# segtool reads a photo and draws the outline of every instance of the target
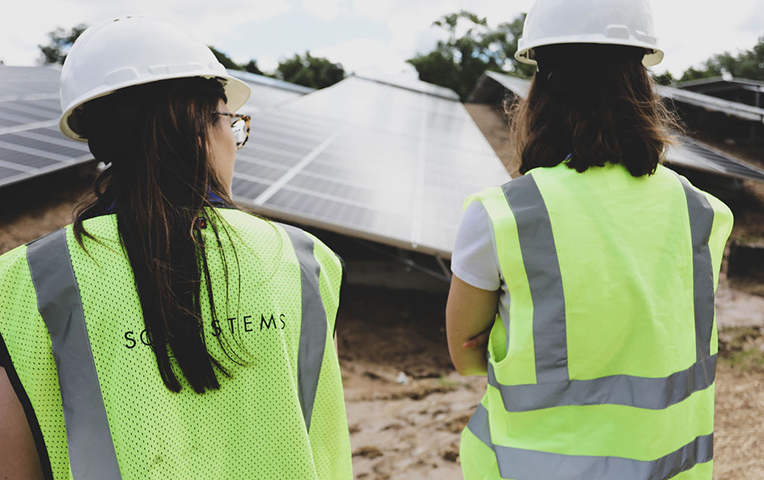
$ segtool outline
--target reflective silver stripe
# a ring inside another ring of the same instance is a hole
[[[305,232],[292,226],[281,224],[289,236],[301,268],[301,282],[302,314],[298,361],[298,377],[299,395],[306,426],[310,430],[311,417],[317,390],[327,337],[327,319],[324,305],[321,297],[319,285],[320,266],[314,255],[314,244],[312,240]]]
[[[488,364],[488,384],[499,390],[506,412],[524,412],[561,406],[614,404],[654,410],[661,410],[684,400],[694,393],[708,388],[714,381],[717,357],[715,355],[692,365],[689,369],[677,372],[667,377],[654,378],[618,375],[586,380],[574,380],[544,384],[518,385],[503,385],[497,381],[492,363]]]
[[[482,404],[478,404],[477,408],[467,425],[467,429],[471,431],[479,440],[492,449],[494,448],[490,432],[488,411]]]
[[[713,268],[709,244],[708,244],[713,226],[714,212],[705,195],[695,190],[684,177],[679,176],[685,191],[688,206],[693,252],[694,298],[697,362],[710,356],[710,345],[713,327],[714,311],[714,299]]]
[[[623,480],[660,480],[670,478],[699,464],[713,460],[713,434],[698,437],[691,442],[677,450],[656,460],[646,461],[616,457],[577,456],[519,449],[494,445],[491,438],[488,413],[481,403],[466,427],[482,442],[494,451],[502,478],[518,480],[565,480],[573,478],[609,478]]]
[[[533,304],[533,330],[537,383],[563,382],[569,380],[567,348],[565,305],[561,274],[550,219],[544,200],[532,176],[528,175],[510,181],[502,187],[506,199],[516,221],[520,246],[528,280]]]
[[[70,464],[74,480],[120,479],[121,477],[87,331],[79,290],[70,259],[65,230],[62,229],[28,244],[27,259],[37,298],[38,308],[50,334],[53,354],[57,368],[66,428]]]

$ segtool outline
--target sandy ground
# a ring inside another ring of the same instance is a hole
[[[430,479],[445,480],[461,478],[458,455],[459,436],[486,388],[484,378],[461,378],[451,367],[446,346],[443,322],[446,293],[427,293],[410,290],[395,290],[351,284],[345,288],[338,323],[339,351],[343,374],[355,473],[358,479]],[[733,290],[723,278],[717,302],[719,324],[724,327],[720,336],[722,358],[717,375],[716,433],[715,450],[716,480],[764,479],[764,326],[764,298]],[[0,192],[0,253],[70,223],[72,209],[78,204],[93,175],[92,171],[84,170],[36,181]]]

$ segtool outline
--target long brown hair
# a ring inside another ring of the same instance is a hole
[[[681,131],[680,125],[655,92],[652,80],[642,63],[644,49],[607,45],[569,44],[536,48],[535,54],[539,69],[535,76],[526,99],[515,101],[507,110],[510,121],[510,139],[513,146],[514,162],[519,162],[520,174],[537,167],[553,167],[565,161],[567,166],[581,172],[593,166],[603,166],[607,163],[623,164],[635,178],[654,173],[672,139],[672,131]]]
[[[216,313],[199,216],[208,211],[207,223],[213,228],[228,280],[228,274],[219,228],[226,232],[225,224],[211,207],[213,194],[233,206],[208,160],[209,128],[220,120],[216,112],[219,100],[225,98],[222,85],[214,79],[191,78],[163,81],[127,88],[86,104],[77,119],[95,158],[109,166],[96,179],[93,200],[77,209],[73,232],[84,249],[83,237],[94,238],[84,229],[83,220],[108,213],[116,214],[120,239],[132,267],[145,322],[162,380],[170,391],[178,392],[183,388],[172,367],[170,356],[174,357],[183,375],[196,393],[220,387],[216,372],[229,375],[224,366],[207,351],[200,302],[200,286],[205,283],[214,321]],[[221,335],[217,337],[227,356],[240,365],[244,361],[226,345]]]

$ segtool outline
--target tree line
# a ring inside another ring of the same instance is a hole
[[[486,19],[466,10],[445,15],[434,21],[432,25],[443,31],[445,39],[439,41],[432,51],[417,55],[407,60],[417,71],[421,80],[452,89],[459,94],[462,100],[466,100],[484,73],[490,71],[513,74],[525,78],[531,78],[535,71],[535,67],[517,62],[514,57],[525,19],[525,14],[521,14],[509,22],[504,22],[492,29]],[[256,60],[252,59],[241,65],[214,47],[210,47],[217,58],[226,68],[250,72],[313,88],[325,88],[345,78],[346,73],[341,63],[335,63],[325,58],[311,55],[309,51],[281,60],[274,71],[264,72],[259,68]],[[689,68],[677,79],[669,72],[652,75],[656,82],[667,86],[676,82],[726,75],[756,80],[764,80],[764,35],[752,49],[733,54],[729,52],[713,55],[701,65]],[[49,33],[50,41],[47,45],[40,45],[42,63],[63,63],[68,49],[80,34],[86,29],[86,25],[80,24],[67,31],[59,28]]]
[[[252,59],[242,64],[237,63],[225,53],[212,46],[209,46],[216,58],[225,68],[253,73],[316,89],[324,88],[345,79],[346,73],[341,63],[335,63],[325,58],[314,56],[308,51],[303,54],[295,54],[291,57],[281,60],[274,71],[266,72],[260,69],[256,60]],[[68,30],[60,28],[48,33],[49,41],[47,45],[38,45],[41,53],[40,62],[44,64],[63,64],[67,54],[73,43],[88,27],[84,24],[80,24]]]
[[[490,28],[485,18],[466,11],[444,15],[432,24],[445,32],[448,38],[439,42],[433,51],[418,55],[408,60],[419,72],[419,79],[450,88],[458,93],[465,101],[483,74],[488,71],[513,74],[525,78],[531,78],[535,71],[535,67],[517,62],[514,58],[526,14],[521,14],[510,22],[500,24],[495,28]],[[764,36],[752,49],[733,54],[729,52],[713,55],[700,66],[688,68],[678,79],[669,72],[652,75],[656,82],[663,85],[670,85],[678,82],[727,75],[755,80],[764,80]]]

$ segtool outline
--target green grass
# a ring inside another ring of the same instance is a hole
[[[737,370],[745,372],[754,371],[759,371],[764,372],[764,329],[761,327],[736,327],[722,330],[719,334],[719,356],[721,362],[728,365]]]

